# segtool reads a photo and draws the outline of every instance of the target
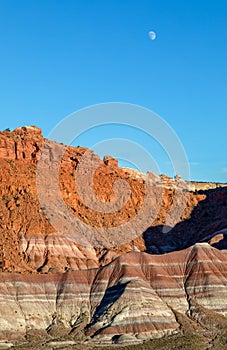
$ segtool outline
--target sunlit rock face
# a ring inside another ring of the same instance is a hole
[[[227,211],[227,190],[222,184],[186,183],[178,176],[173,179],[163,175],[142,174],[134,170],[119,167],[116,159],[106,155],[103,160],[84,147],[67,147],[44,139],[38,127],[20,127],[11,132],[0,132],[0,339],[22,339],[29,331],[42,331],[50,336],[56,332],[62,335],[83,332],[84,337],[102,342],[121,342],[130,343],[177,333],[181,329],[176,314],[191,315],[195,303],[216,314],[227,316],[227,247],[226,243]],[[120,180],[126,181],[130,190],[128,198],[122,198],[122,206],[115,211],[96,211],[85,203],[93,198],[104,207],[116,200],[118,193],[113,184]],[[46,176],[45,186],[37,187],[37,171],[42,175],[58,169],[59,191],[53,190],[51,176]],[[80,188],[76,180],[77,171],[86,155],[85,166],[80,172]],[[49,199],[50,207],[43,205],[39,198],[44,195]],[[89,170],[92,176],[93,193],[88,189]],[[58,154],[62,154],[61,163],[57,164]],[[95,162],[97,166],[94,172],[90,162]],[[58,205],[59,192],[63,203]],[[39,169],[41,156],[44,161]]]

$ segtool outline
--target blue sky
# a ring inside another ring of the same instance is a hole
[[[217,181],[227,182],[226,137],[227,117],[227,2],[223,0],[212,1],[202,0],[183,1],[179,0],[113,0],[19,0],[0,0],[0,129],[9,128],[13,129],[21,125],[36,125],[42,128],[45,136],[49,134],[56,124],[72,112],[90,105],[107,102],[124,102],[137,104],[150,109],[165,119],[176,132],[184,147],[190,163],[192,180]],[[143,140],[142,145],[149,150],[158,163],[160,171],[172,175],[168,161],[151,142],[139,134],[117,128],[109,130],[98,129],[92,134],[86,133],[80,137],[80,144],[90,147],[101,140],[105,133],[108,137],[128,137],[139,143]],[[156,40],[151,41],[148,35],[149,30],[154,30],[157,35]]]

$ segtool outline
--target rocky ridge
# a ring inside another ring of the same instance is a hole
[[[52,339],[57,336],[74,338],[80,335],[89,341],[107,343],[142,342],[147,339],[180,333],[180,325],[177,314],[196,319],[195,304],[218,315],[227,316],[227,267],[226,239],[227,217],[227,189],[225,184],[206,184],[205,191],[201,189],[201,183],[186,184],[179,176],[172,179],[150,173],[146,175],[129,169],[118,167],[117,161],[108,155],[102,160],[85,148],[60,145],[52,141],[45,140],[37,127],[20,127],[11,132],[0,132],[0,272],[0,339],[24,339],[35,330]],[[113,184],[122,179],[130,186],[129,196],[122,199],[121,207],[112,212],[108,206],[119,194]],[[51,176],[45,175],[58,170],[60,194],[63,199],[63,205],[58,199]],[[90,195],[95,195],[94,201],[109,209],[105,211],[91,209],[89,205]],[[92,175],[94,193],[87,192],[86,187]],[[40,198],[45,195],[53,205],[44,207]],[[75,181],[79,169],[81,188]],[[37,182],[38,170],[42,180],[42,187]],[[92,237],[87,236],[89,226],[93,233]],[[85,164],[80,171],[79,166],[85,157]],[[71,216],[78,219],[70,225]],[[64,204],[68,210],[65,216]],[[62,159],[58,165],[59,154]],[[133,220],[140,216],[140,221]]]

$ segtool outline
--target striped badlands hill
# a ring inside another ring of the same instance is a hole
[[[39,274],[26,275],[11,273],[1,273],[0,278],[0,330],[1,339],[23,336],[30,330],[34,329],[62,335],[75,333],[79,330],[84,329],[86,335],[92,337],[97,341],[111,342],[118,337],[124,335],[131,342],[177,333],[180,325],[177,321],[176,312],[190,316],[195,303],[215,313],[227,316],[227,252],[218,250],[205,243],[201,243],[182,251],[160,255],[151,255],[146,253],[132,252],[119,257],[106,266],[96,269],[39,275]]]
[[[102,160],[87,148],[66,146],[45,139],[38,127],[20,127],[11,132],[0,132],[0,349],[10,345],[2,341],[36,338],[40,350],[39,337],[51,340],[50,347],[60,340],[70,345],[76,338],[101,344],[115,342],[140,342],[146,339],[171,335],[183,331],[180,317],[204,325],[206,330],[212,322],[210,318],[227,321],[227,187],[217,184],[205,191],[195,191],[177,175],[173,180],[163,175],[142,174],[134,170],[119,167],[117,161],[108,155]],[[210,321],[205,321],[207,311]]]

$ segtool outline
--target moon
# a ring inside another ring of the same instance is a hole
[[[149,31],[149,33],[148,33],[150,38],[152,41],[156,39],[156,33],[153,31]]]

